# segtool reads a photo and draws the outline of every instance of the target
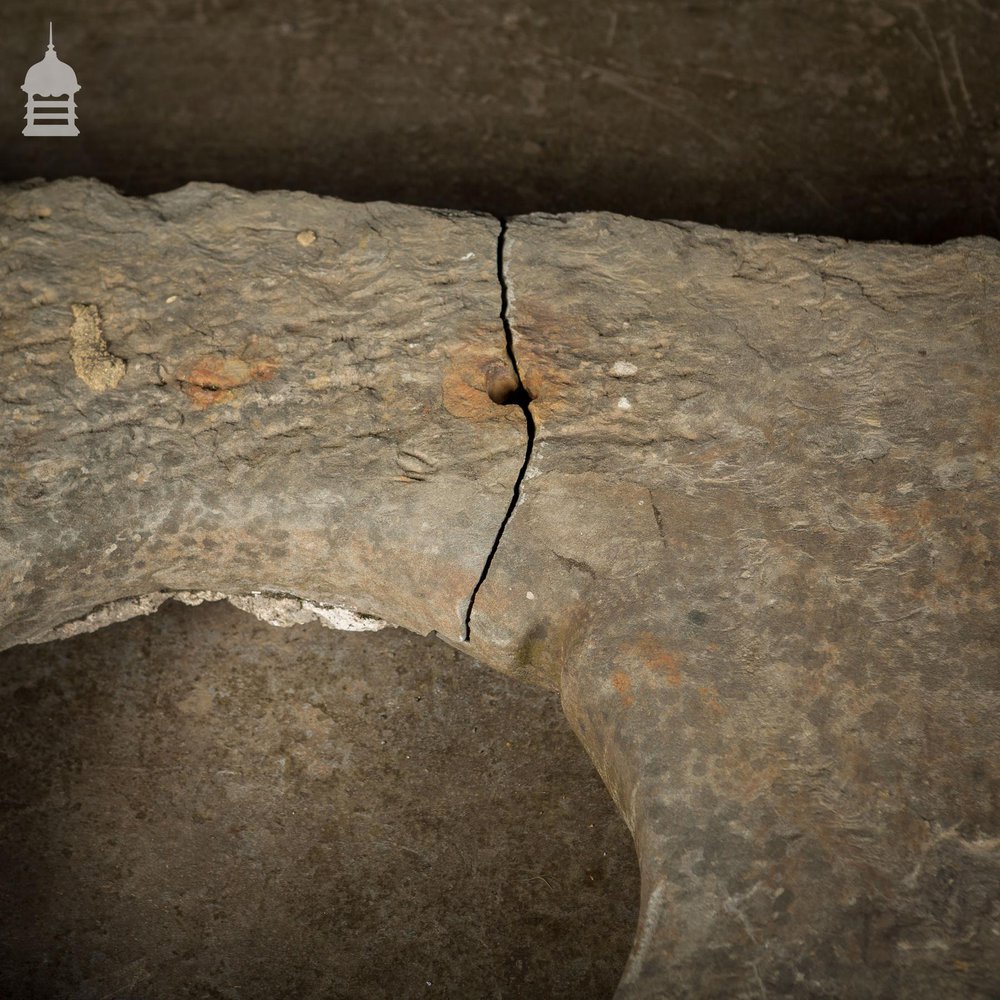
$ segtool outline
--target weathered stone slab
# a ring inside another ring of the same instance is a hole
[[[620,997],[852,996],[983,997],[1000,994],[1000,632],[997,612],[1000,511],[996,425],[1000,379],[1000,246],[985,238],[929,247],[848,244],[838,240],[752,235],[598,215],[517,218],[506,233],[505,266],[514,349],[539,428],[521,496],[473,611],[473,645],[518,673],[561,681],[564,706],[634,832],[643,871],[643,917]]]
[[[4,489],[0,502],[3,643],[37,639],[66,621],[149,604],[164,593],[218,591],[277,621],[338,607],[461,643],[472,598],[468,651],[503,671],[560,689],[566,711],[634,833],[643,874],[643,915],[620,997],[713,996],[991,997],[1000,992],[1000,625],[997,614],[1000,489],[996,435],[1000,365],[1000,245],[984,238],[918,248],[744,233],[599,215],[523,217],[505,226],[487,218],[199,185],[134,202],[85,181],[0,194]],[[520,378],[533,401],[527,466],[525,416],[515,405]]]
[[[5,644],[30,639],[105,602],[163,591],[290,594],[460,640],[469,598],[507,507],[526,435],[520,414],[490,401],[487,383],[509,376],[495,275],[498,222],[493,218],[380,204],[356,205],[288,191],[251,195],[216,185],[195,184],[148,200],[127,200],[97,182],[71,181],[0,192],[0,370],[4,489],[0,502],[0,590]]]

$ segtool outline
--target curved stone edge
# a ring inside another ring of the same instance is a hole
[[[1000,995],[1000,856],[999,525],[1000,243],[986,238],[956,240],[938,247],[857,244],[822,238],[736,233],[688,223],[658,223],[596,214],[518,218],[508,226],[508,282],[513,343],[538,425],[531,467],[478,605],[473,636],[525,674],[542,670],[559,681],[564,710],[633,833],[642,877],[641,918],[618,1000],[901,995],[929,1000]]]
[[[373,632],[392,626],[387,622],[346,607],[331,606],[289,595],[273,595],[257,592],[240,595],[225,594],[213,591],[161,591],[119,599],[97,607],[81,618],[73,619],[26,640],[30,644],[43,643],[92,632],[129,619],[154,613],[167,601],[172,600],[191,606],[224,600],[261,621],[276,627],[290,627],[317,621],[324,627],[340,631]]]

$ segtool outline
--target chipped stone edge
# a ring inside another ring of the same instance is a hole
[[[235,607],[273,626],[288,627],[317,621],[325,627],[345,631],[380,631],[391,623],[344,607],[327,605],[288,595],[273,595],[255,591],[245,595],[233,595],[212,591],[160,591],[121,599],[98,606],[82,617],[63,623],[29,639],[27,643],[38,644],[96,631],[114,623],[153,613],[165,602],[172,599],[193,606],[208,602],[226,600]]]

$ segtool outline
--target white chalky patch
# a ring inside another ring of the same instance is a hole
[[[617,378],[625,378],[633,376],[637,373],[638,369],[636,365],[627,361],[620,360],[615,362],[610,371],[611,376]]]
[[[349,609],[341,607],[327,607],[303,600],[302,604],[303,610],[311,612],[325,626],[339,630],[354,631],[378,631],[386,627],[388,623],[379,619],[361,615]]]
[[[287,627],[317,621],[325,627],[348,631],[378,631],[388,626],[386,621],[360,614],[348,608],[325,605],[294,597],[271,596],[257,592],[245,595],[230,595],[213,591],[162,591],[136,597],[123,598],[95,608],[85,616],[59,625],[30,639],[32,643],[46,642],[98,630],[110,624],[154,612],[167,600],[172,599],[191,606],[196,606],[206,602],[228,600],[234,607],[274,626]]]

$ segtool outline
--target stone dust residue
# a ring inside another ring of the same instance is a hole
[[[117,387],[126,372],[126,365],[123,360],[111,354],[104,338],[100,313],[98,307],[92,304],[72,304],[74,320],[70,328],[71,347],[70,354],[77,375],[92,389],[101,392]]]

